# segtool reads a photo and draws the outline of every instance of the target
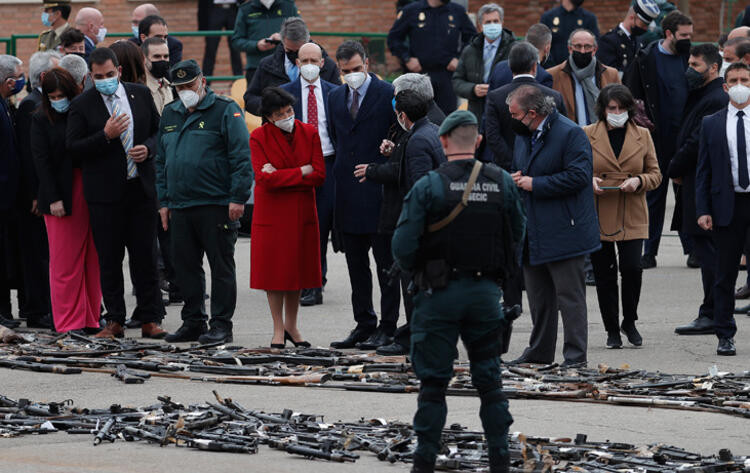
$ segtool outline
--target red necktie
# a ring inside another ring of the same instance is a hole
[[[318,127],[318,112],[317,103],[314,91],[315,87],[314,85],[309,85],[308,103],[307,118],[308,124],[315,126],[316,130]]]

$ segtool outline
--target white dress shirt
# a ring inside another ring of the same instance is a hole
[[[730,101],[728,107],[726,132],[728,148],[731,165],[732,179],[735,192],[746,193],[750,191],[750,188],[744,189],[739,186],[739,158],[748,161],[748,156],[738,157],[737,138],[737,112],[741,109],[737,109]],[[750,112],[750,107],[746,107],[742,110],[746,115],[742,117],[745,135],[746,151],[748,146],[750,146],[750,120],[748,116]]]
[[[127,97],[125,89],[121,81],[119,82],[117,90],[113,95],[114,101],[110,103],[110,96],[104,94],[100,94],[111,116],[112,112],[113,114],[114,107],[113,103],[118,103],[120,114],[127,114],[130,120],[129,119],[128,129],[132,137],[134,132],[133,126],[134,119],[128,98]]]
[[[310,123],[308,117],[308,108],[309,86],[313,84],[317,107],[318,132],[321,142],[323,156],[326,157],[335,154],[335,151],[327,130],[327,120],[325,111],[325,107],[320,78],[311,84],[301,77],[300,78],[302,103],[302,121],[305,123]]]

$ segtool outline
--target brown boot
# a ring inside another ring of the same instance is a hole
[[[96,338],[120,338],[124,337],[124,329],[118,322],[108,321],[106,327],[94,336]]]
[[[163,339],[167,334],[167,332],[161,328],[159,324],[154,322],[149,323],[144,323],[141,328],[142,334],[142,338]]]

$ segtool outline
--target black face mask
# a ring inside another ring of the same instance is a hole
[[[85,53],[77,52],[72,52],[74,53],[69,53],[80,57],[84,59],[86,59]]]
[[[571,3],[577,8],[581,6],[584,2],[584,0],[571,0]]]
[[[296,64],[296,60],[298,57],[298,51],[285,51],[286,56],[288,59],[292,64]]]
[[[695,90],[703,86],[705,79],[705,75],[691,67],[686,70],[685,75],[689,90]]]
[[[511,119],[511,127],[514,133],[520,136],[531,136],[532,132],[529,128],[522,120],[527,116],[528,112],[520,119]]]
[[[674,49],[678,55],[688,55],[690,51],[691,47],[691,39],[683,39],[677,40],[674,44]]]
[[[444,5],[448,4],[448,2],[449,4],[451,0],[441,0],[441,3]]]
[[[635,25],[634,24],[631,28],[631,35],[635,37],[645,34],[647,30],[642,28]]]
[[[169,72],[169,62],[165,60],[160,61],[155,61],[151,62],[151,66],[150,71],[153,76],[158,79],[164,78],[168,76]]]
[[[587,52],[573,51],[572,56],[574,62],[576,66],[580,69],[586,68],[591,62],[593,58],[593,52]]]

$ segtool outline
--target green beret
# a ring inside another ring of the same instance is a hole
[[[475,115],[471,112],[464,110],[456,110],[446,117],[440,127],[438,133],[440,137],[449,133],[457,127],[464,125],[478,125],[478,121]]]
[[[196,79],[202,72],[197,62],[192,59],[184,60],[174,65],[170,71],[171,83],[175,86],[189,83]]]

